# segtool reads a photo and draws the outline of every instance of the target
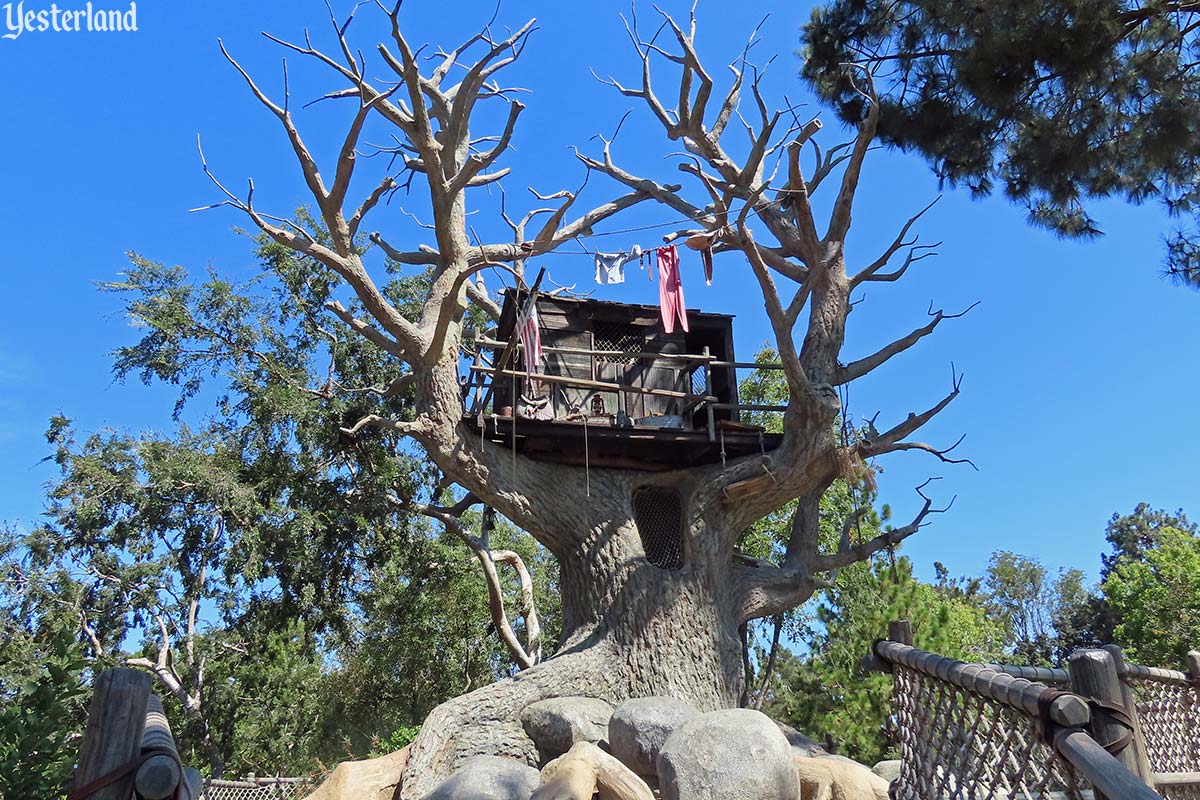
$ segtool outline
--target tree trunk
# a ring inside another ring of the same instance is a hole
[[[501,755],[537,764],[537,750],[523,731],[519,718],[522,710],[534,701],[557,696],[583,696],[600,698],[616,704],[632,697],[665,695],[685,700],[704,710],[735,706],[743,678],[737,612],[728,575],[731,549],[721,545],[729,540],[725,532],[699,526],[684,536],[684,566],[676,570],[662,570],[647,561],[634,521],[626,518],[597,528],[569,553],[560,554],[565,639],[555,657],[515,676],[446,702],[429,714],[413,747],[400,794],[401,800],[421,800],[465,758],[480,754]],[[713,551],[725,549],[727,555],[720,557]]]

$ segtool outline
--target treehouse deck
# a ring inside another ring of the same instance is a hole
[[[782,435],[750,429],[742,430],[719,428],[714,442],[706,430],[679,430],[636,427],[623,428],[579,421],[552,421],[487,415],[464,418],[464,422],[472,427],[475,435],[512,449],[515,429],[515,451],[533,459],[570,465],[660,471],[710,463],[773,450],[781,443]]]
[[[658,471],[716,462],[769,451],[779,446],[782,436],[741,422],[741,411],[784,411],[782,406],[746,405],[738,401],[737,369],[780,369],[779,365],[737,362],[733,356],[732,316],[688,310],[689,331],[663,331],[658,307],[536,294],[536,284],[532,293],[507,291],[496,331],[476,338],[464,353],[463,397],[465,422],[478,435],[535,459],[567,464]],[[518,311],[527,308],[536,303],[542,358],[527,374],[523,348],[516,334]]]

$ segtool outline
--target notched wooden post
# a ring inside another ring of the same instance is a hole
[[[1074,652],[1070,658],[1070,677],[1073,691],[1087,698],[1104,703],[1096,707],[1092,716],[1090,731],[1094,739],[1108,748],[1114,743],[1126,738],[1133,744],[1133,727],[1125,720],[1120,712],[1115,713],[1104,706],[1127,709],[1113,655],[1105,649],[1082,649]],[[1127,745],[1111,753],[1113,757],[1134,775],[1140,777],[1138,760],[1135,747]],[[1120,800],[1114,796],[1108,800]]]
[[[104,670],[95,680],[93,695],[73,786],[77,790],[136,759],[140,753],[151,684],[151,677],[143,671],[126,668]],[[86,796],[86,800],[128,800],[133,794],[135,776],[132,769],[128,774]]]
[[[911,622],[907,620],[897,620],[889,622],[888,633],[889,640],[898,642],[909,646],[913,646],[913,632]]]
[[[1146,743],[1140,722],[1140,718],[1131,686],[1125,678],[1125,663],[1122,650],[1118,645],[1110,644],[1102,648],[1111,655],[1119,680],[1123,703],[1131,719],[1134,739],[1131,746],[1134,750],[1137,767],[1135,771],[1139,778],[1149,785],[1154,786],[1153,773],[1149,761]]]

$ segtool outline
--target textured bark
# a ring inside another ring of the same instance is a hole
[[[667,572],[648,563],[626,501],[610,496],[599,505],[625,505],[625,516],[597,526],[560,557],[565,634],[557,656],[512,678],[456,698],[435,709],[426,720],[412,750],[402,790],[402,800],[419,800],[464,759],[477,754],[500,754],[536,764],[537,752],[519,722],[520,711],[533,702],[554,696],[590,696],[616,704],[632,697],[664,695],[683,699],[704,710],[732,707],[742,684],[741,648],[736,629],[741,622],[730,576],[731,548],[728,534],[695,521],[685,537],[685,567]]]

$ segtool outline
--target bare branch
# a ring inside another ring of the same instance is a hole
[[[882,255],[871,264],[856,274],[851,280],[851,287],[856,286],[862,282],[870,279],[881,269],[887,265],[894,254],[903,247],[910,247],[917,244],[917,239],[905,241],[908,232],[915,223],[941,199],[941,194],[916,214],[908,219],[892,243]],[[911,251],[909,259],[899,273],[901,274],[913,260]]]
[[[935,312],[931,308],[928,314],[932,318],[929,323],[892,342],[874,353],[838,369],[831,383],[833,385],[842,385],[862,377],[881,366],[895,356],[909,349],[934,331],[943,320],[959,318],[968,313],[980,303],[976,302],[960,313],[947,315],[940,309]]]
[[[924,489],[933,481],[940,478],[930,478],[915,489],[924,502],[922,508],[911,522],[905,526],[887,531],[867,541],[856,544],[849,543],[845,535],[836,553],[820,555],[815,562],[815,571],[826,572],[866,560],[875,553],[898,544],[919,530],[929,515],[947,512],[954,503],[953,497],[945,507],[937,509],[933,508],[931,499],[924,493]]]
[[[958,396],[961,388],[962,377],[954,373],[952,368],[952,390],[934,406],[922,413],[910,413],[905,420],[883,434],[865,439],[856,446],[861,458],[867,458],[895,451],[897,444],[922,427]]]
[[[869,105],[866,119],[859,123],[858,131],[834,206],[825,240],[843,243],[851,222],[851,211],[863,162],[876,132],[879,112],[878,98],[871,73],[858,65],[849,65],[848,69],[862,69],[867,83],[867,91],[857,90],[867,101]]]

